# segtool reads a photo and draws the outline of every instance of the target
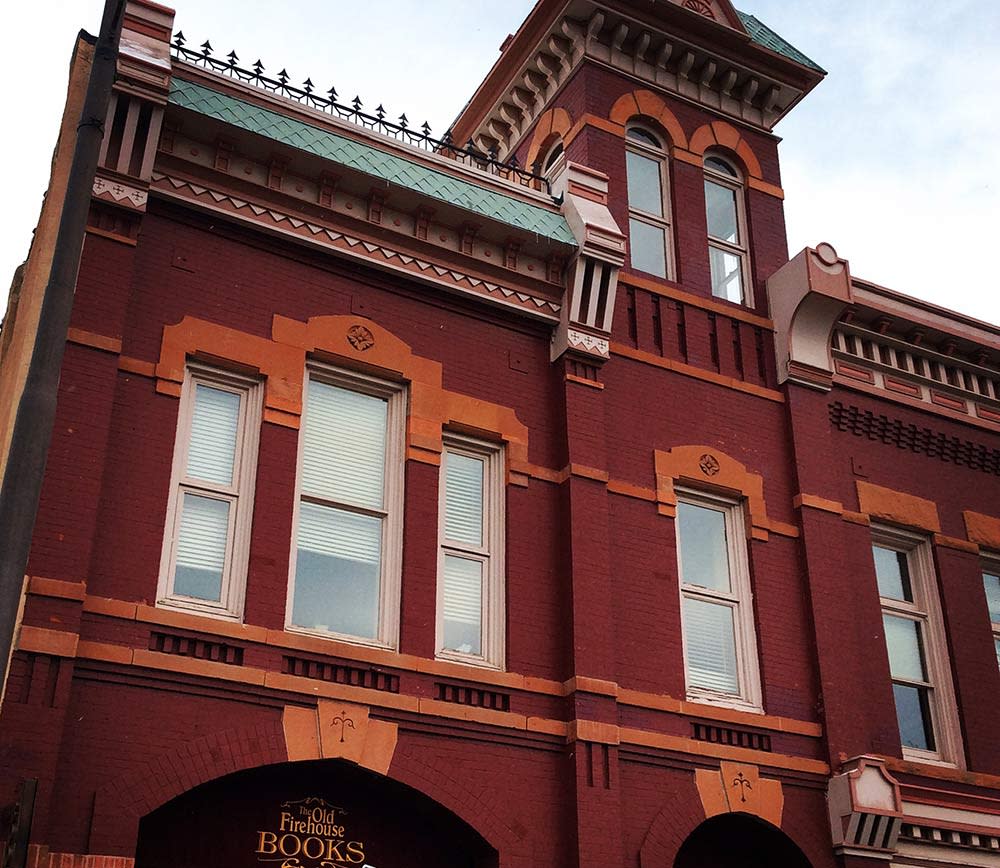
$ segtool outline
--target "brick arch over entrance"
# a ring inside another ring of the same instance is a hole
[[[141,818],[195,787],[237,772],[288,762],[284,731],[279,717],[272,722],[218,732],[187,742],[173,750],[151,756],[144,764],[108,782],[96,793],[89,851],[132,857]],[[530,844],[523,838],[523,830],[516,830],[501,819],[504,812],[499,796],[486,786],[474,789],[453,778],[445,764],[423,758],[415,751],[401,745],[396,751],[387,776],[421,793],[439,804],[478,832],[486,842],[499,853],[499,868],[530,868]]]
[[[185,743],[173,750],[153,755],[142,765],[107,783],[96,795],[90,845],[91,852],[131,856],[141,817],[196,786],[236,772],[287,761],[288,757],[280,717],[276,716],[273,722],[212,733]]]
[[[642,843],[639,855],[641,868],[673,868],[675,858],[681,846],[688,837],[705,819],[705,814],[699,794],[692,778],[684,784],[684,793],[679,785],[673,790],[671,797],[653,820]]]

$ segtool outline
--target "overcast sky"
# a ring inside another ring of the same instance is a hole
[[[996,266],[1000,217],[1000,63],[1000,2],[963,0],[742,0],[740,8],[755,15],[830,72],[826,80],[779,125],[790,253],[823,240],[831,241],[858,277],[1000,324],[1000,273]],[[177,0],[176,26],[196,45],[209,38],[219,54],[235,50],[247,65],[260,58],[270,72],[286,67],[294,82],[310,77],[320,91],[334,84],[344,99],[358,94],[370,108],[381,102],[393,117],[404,111],[412,123],[427,120],[438,134],[447,127],[495,60],[501,40],[518,26],[532,5],[531,0],[369,0],[286,0],[282,4],[242,0]],[[6,198],[0,242],[0,295],[4,295],[15,266],[25,258],[38,214],[64,98],[69,57],[78,28],[98,32],[102,0],[34,0],[5,11],[5,46],[0,55],[5,120],[2,145]]]

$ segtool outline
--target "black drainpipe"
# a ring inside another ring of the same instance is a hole
[[[106,0],[75,144],[48,281],[44,291],[34,345],[23,390],[17,409],[0,497],[0,689],[5,685],[13,637],[54,420],[59,379],[92,193],[107,112],[114,81],[125,0]]]

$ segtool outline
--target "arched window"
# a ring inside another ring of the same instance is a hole
[[[708,155],[704,162],[705,179],[704,180],[712,290],[713,295],[744,305],[751,304],[748,275],[748,253],[746,235],[743,178],[733,165],[718,156]]]
[[[546,155],[542,164],[542,174],[546,174],[564,152],[564,147],[562,141],[557,140]]]
[[[630,126],[626,134],[626,161],[629,213],[630,262],[633,268],[664,278],[673,278],[672,248],[667,163],[667,154],[659,138],[642,127]]]

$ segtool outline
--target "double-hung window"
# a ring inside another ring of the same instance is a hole
[[[658,137],[640,127],[629,127],[626,134],[626,167],[629,213],[629,232],[630,264],[634,268],[662,278],[673,278],[670,206],[666,153]]]
[[[242,618],[245,589],[261,409],[261,384],[256,380],[191,364],[187,369],[181,393],[168,511],[157,598],[159,605],[182,608],[233,619]]]
[[[878,529],[873,531],[873,554],[898,723],[904,756],[913,759],[952,762],[959,761],[958,724],[947,660],[946,645],[930,549],[925,540],[897,531]]]
[[[309,371],[300,435],[297,500],[287,616],[288,627],[385,647],[396,647],[398,637],[402,535],[402,496],[405,393],[400,386],[368,376],[317,366]]]
[[[988,562],[984,568],[983,575],[989,614],[992,625],[994,644],[997,657],[998,666],[1000,666],[1000,563],[994,562]]]
[[[706,204],[709,254],[712,290],[713,295],[740,304],[748,305],[752,303],[748,290],[748,254],[744,207],[744,189],[740,174],[730,163],[716,156],[706,156],[704,163],[704,187]]]
[[[688,697],[754,710],[761,710],[761,697],[744,521],[740,504],[693,492],[679,492],[676,519],[686,681]]]
[[[497,445],[451,434],[446,437],[442,457],[440,485],[439,554],[437,604],[437,651],[439,657],[503,668],[504,659],[504,517],[503,452]]]

